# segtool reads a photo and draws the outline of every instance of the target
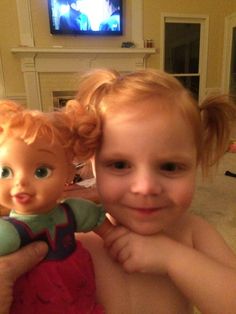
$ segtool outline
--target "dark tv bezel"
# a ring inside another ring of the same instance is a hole
[[[52,9],[51,0],[48,0],[48,11],[49,19],[50,33],[53,35],[64,35],[69,36],[67,35],[78,36],[82,36],[80,35],[87,36],[122,36],[123,34],[123,28],[124,24],[123,17],[123,0],[120,0],[120,30],[118,31],[89,31],[91,30],[85,31],[66,31],[56,30],[53,26],[53,18]]]

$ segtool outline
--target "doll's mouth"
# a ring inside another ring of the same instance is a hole
[[[27,193],[16,193],[18,194],[14,194],[12,197],[14,201],[18,203],[25,204],[29,202],[30,202],[31,198],[32,200],[32,195],[31,195]]]

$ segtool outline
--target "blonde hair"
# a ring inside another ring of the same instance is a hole
[[[12,136],[21,139],[29,145],[39,138],[53,144],[55,141],[60,143],[71,160],[75,160],[79,162],[83,162],[87,160],[93,155],[98,143],[100,134],[99,120],[94,113],[89,113],[81,106],[74,100],[68,102],[65,108],[60,111],[55,111],[47,113],[35,110],[29,110],[23,107],[23,106],[12,101],[0,101],[0,144],[2,144],[7,137]]]
[[[228,148],[230,135],[231,122],[236,116],[236,111],[235,107],[231,102],[229,96],[213,96],[207,97],[204,101],[199,104],[190,92],[176,79],[173,76],[162,71],[149,69],[129,73],[121,74],[114,70],[98,69],[87,73],[83,77],[80,82],[77,98],[82,105],[92,111],[96,111],[98,115],[102,118],[109,113],[117,113],[121,110],[135,110],[142,105],[144,100],[150,100],[150,106],[153,106],[153,99],[165,101],[156,101],[155,104],[160,110],[179,111],[189,123],[191,125],[197,149],[197,159],[204,173],[212,166],[216,164]],[[147,101],[144,105],[147,106]]]

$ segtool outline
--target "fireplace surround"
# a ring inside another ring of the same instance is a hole
[[[21,69],[23,73],[26,95],[26,102],[28,107],[32,109],[37,109],[45,111],[50,110],[53,106],[53,98],[55,103],[55,92],[59,92],[61,98],[68,96],[68,91],[76,90],[78,78],[85,71],[95,68],[113,68],[120,71],[132,71],[145,68],[147,63],[147,58],[152,54],[156,53],[155,48],[144,48],[143,40],[142,9],[142,0],[130,0],[132,3],[131,41],[135,43],[135,48],[106,47],[100,48],[66,48],[61,46],[43,47],[35,47],[30,7],[30,0],[16,0],[20,34],[20,46],[11,49],[11,52],[21,59]]]

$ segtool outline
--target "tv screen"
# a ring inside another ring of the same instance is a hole
[[[83,35],[122,35],[123,29],[122,4],[122,0],[48,0],[48,6],[50,25],[50,30],[52,34],[60,34]]]

